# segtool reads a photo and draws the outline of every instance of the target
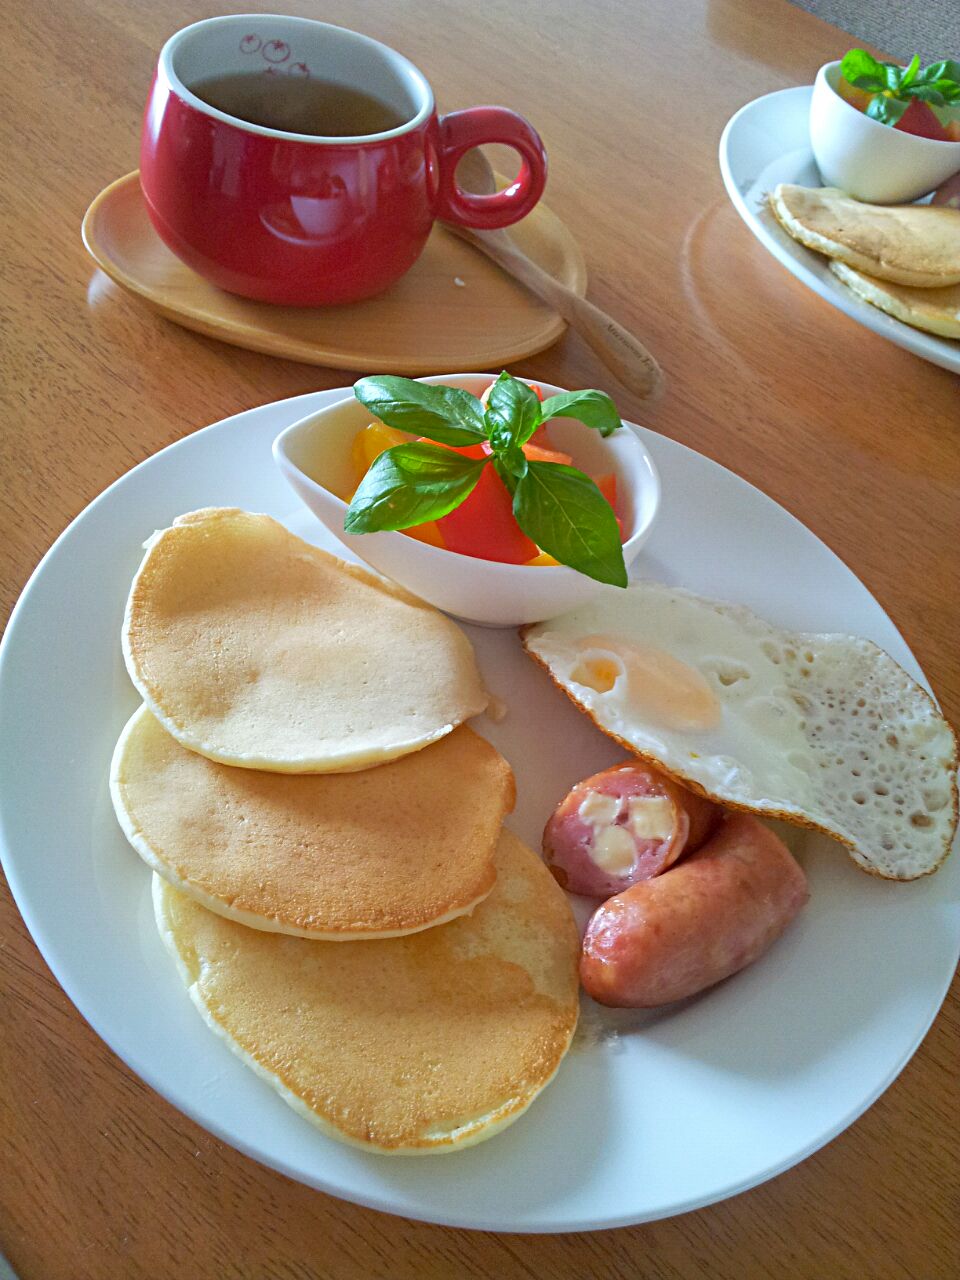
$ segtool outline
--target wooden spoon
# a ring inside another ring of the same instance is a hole
[[[553,278],[519,248],[505,229],[491,230],[472,229],[450,223],[443,223],[456,235],[477,248],[560,314],[575,331],[579,333],[603,363],[627,389],[639,397],[648,399],[660,393],[663,386],[663,374],[655,358],[638,339],[609,315]],[[474,148],[462,158],[459,172],[465,177],[467,189],[479,194],[493,194],[496,190],[496,181],[488,160],[479,148]]]

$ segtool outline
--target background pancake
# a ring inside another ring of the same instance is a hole
[[[208,908],[255,928],[329,939],[393,936],[429,927],[468,911],[490,892],[495,879],[494,854],[503,817],[514,805],[514,783],[509,765],[489,743],[464,726],[422,751],[371,770],[341,775],[284,775],[224,766],[181,747],[143,706],[126,726],[114,755],[110,787],[117,817],[130,843],[152,868]]]
[[[960,285],[934,289],[924,289],[877,280],[838,261],[832,261],[829,266],[833,273],[859,297],[900,320],[914,327],[943,337],[960,339]]]
[[[158,926],[197,1007],[209,1025],[294,1108],[331,1135],[358,1146],[387,1153],[444,1152],[486,1139],[517,1118],[552,1078],[570,1044],[577,1021],[579,936],[566,898],[538,857],[504,830],[497,851],[497,885],[472,915],[435,929],[390,941],[332,944],[253,931],[205,910],[155,874],[154,901]]]
[[[809,188],[781,183],[771,193],[768,201],[779,222],[794,239],[814,250],[879,279],[920,287],[938,288],[960,283],[960,211],[941,206],[880,206],[863,203],[834,188]]]
[[[151,539],[128,600],[123,631],[124,656],[131,679],[156,717],[184,746],[229,765],[294,773],[347,771],[378,764],[426,746],[486,707],[487,698],[468,639],[454,623],[407,593],[298,539],[273,519],[232,509],[208,509],[184,515]]]

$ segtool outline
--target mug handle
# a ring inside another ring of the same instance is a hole
[[[547,159],[543,144],[536,130],[522,117],[507,108],[495,106],[481,106],[448,113],[440,119],[438,217],[446,221],[477,229],[496,229],[512,225],[530,212],[542,195],[546,181]],[[495,194],[478,194],[465,191],[456,182],[456,165],[466,152],[477,146],[492,143],[504,144],[516,150],[522,159],[518,178],[506,189]]]

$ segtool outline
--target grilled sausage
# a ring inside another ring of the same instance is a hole
[[[758,958],[785,929],[809,897],[805,875],[780,839],[751,814],[729,814],[715,836],[697,852],[660,877],[640,882],[601,905],[590,919],[583,942],[580,971],[584,989],[600,1003],[622,1007],[654,1007],[694,995],[744,968]]]
[[[543,840],[545,860],[561,886],[574,893],[601,898],[620,893],[638,881],[658,875],[684,853],[699,848],[719,819],[718,807],[636,759],[608,769],[578,783],[564,799],[546,824]]]

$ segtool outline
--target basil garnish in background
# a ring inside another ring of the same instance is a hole
[[[960,62],[944,59],[921,69],[919,56],[915,54],[907,67],[877,60],[864,50],[852,49],[843,57],[840,71],[848,83],[875,95],[867,106],[866,114],[884,124],[897,124],[912,99],[918,99],[932,106],[943,107],[960,101]]]
[[[623,424],[609,395],[596,390],[562,393],[541,403],[527,384],[503,372],[492,387],[485,410],[478,398],[465,391],[392,376],[367,377],[355,383],[355,395],[378,419],[395,428],[450,446],[485,445],[485,457],[473,458],[424,442],[402,444],[380,453],[366,473],[347,510],[344,522],[346,532],[361,533],[403,529],[442,517],[461,504],[474,489],[485,465],[493,465],[513,498],[513,513],[522,531],[559,562],[600,581],[623,587],[628,585],[616,515],[591,478],[572,466],[526,459],[521,448],[544,422],[558,416],[575,417],[606,437]]]

